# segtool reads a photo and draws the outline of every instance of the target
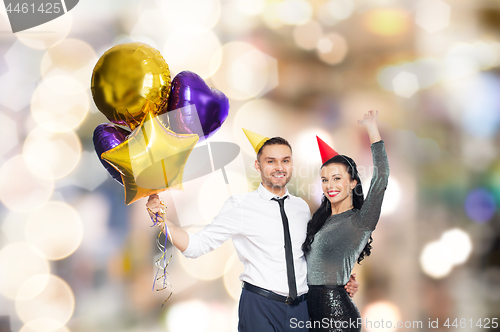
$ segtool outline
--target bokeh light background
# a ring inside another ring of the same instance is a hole
[[[175,250],[169,272],[174,294],[164,307],[159,307],[168,294],[150,291],[155,272],[153,263],[160,255],[155,246],[156,229],[151,229],[143,200],[126,207],[123,190],[100,165],[92,146],[92,131],[107,119],[95,108],[90,92],[91,70],[102,53],[119,42],[144,41],[161,51],[174,75],[183,70],[192,70],[230,97],[230,114],[222,129],[209,140],[236,142],[241,148],[241,155],[225,169],[230,183],[226,186],[221,170],[186,184],[184,190],[162,193],[169,208],[167,217],[187,230],[197,231],[210,221],[230,194],[252,190],[258,185],[259,175],[252,167],[254,155],[241,130],[242,126],[266,136],[284,136],[294,146],[295,173],[288,190],[306,200],[314,212],[320,200],[318,169],[320,160],[315,141],[315,134],[358,162],[366,193],[372,171],[368,137],[356,121],[370,109],[380,110],[379,122],[390,160],[391,175],[379,225],[375,231],[372,255],[354,269],[362,286],[355,299],[363,317],[373,320],[423,321],[423,331],[429,330],[427,321],[439,319],[441,329],[446,319],[466,319],[469,331],[480,331],[476,320],[500,316],[500,233],[498,208],[500,201],[500,1],[380,0],[83,0],[70,12],[52,22],[12,35],[5,11],[0,12],[0,315],[10,316],[11,331],[31,332],[136,331],[236,331],[241,266],[231,242],[197,260],[186,259]],[[394,329],[373,328],[366,331],[390,331]]]

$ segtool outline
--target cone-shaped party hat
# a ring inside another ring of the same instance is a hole
[[[258,152],[265,142],[271,138],[267,137],[266,137],[246,129],[242,128],[247,138],[250,142],[256,153],[258,153]]]
[[[337,155],[339,155],[339,153],[329,146],[322,140],[317,136],[316,135],[318,144],[322,160],[322,164],[323,164],[330,159]]]

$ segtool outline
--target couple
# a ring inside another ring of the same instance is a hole
[[[253,144],[258,156],[254,165],[261,175],[262,182],[257,190],[250,193],[231,196],[211,223],[198,233],[188,233],[178,228],[167,220],[166,224],[176,246],[186,257],[195,258],[209,252],[231,238],[240,260],[244,266],[244,271],[240,276],[243,286],[239,304],[239,331],[261,332],[274,331],[307,331],[310,326],[312,331],[359,331],[360,326],[346,325],[360,317],[359,312],[349,296],[357,292],[358,283],[350,275],[355,262],[370,254],[369,240],[379,218],[383,196],[387,184],[389,169],[384,144],[381,140],[377,125],[377,113],[371,111],[357,122],[366,128],[370,138],[374,164],[374,172],[367,198],[363,199],[362,187],[355,163],[351,158],[337,154],[330,148],[322,151],[323,165],[320,170],[324,196],[321,205],[311,218],[309,207],[305,201],[289,194],[285,186],[291,179],[293,164],[291,147],[286,140],[276,137]],[[162,210],[158,195],[151,195],[147,204],[150,213]]]

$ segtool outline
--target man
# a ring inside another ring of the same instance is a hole
[[[244,131],[258,155],[254,166],[260,173],[262,182],[257,190],[249,193],[231,196],[211,223],[198,233],[193,234],[183,231],[167,220],[166,223],[175,245],[186,257],[195,258],[209,252],[231,238],[240,260],[244,266],[244,271],[240,276],[243,286],[239,307],[239,331],[261,332],[274,331],[306,331],[305,322],[309,320],[307,309],[306,296],[308,290],[306,278],[306,260],[301,248],[306,236],[307,223],[311,218],[309,207],[305,201],[289,194],[286,185],[291,179],[293,168],[292,150],[290,145],[284,138],[276,137],[270,139],[251,132]],[[153,212],[161,210],[160,201],[157,195],[151,195],[146,206]],[[357,291],[358,285],[353,275],[346,288],[352,297]]]

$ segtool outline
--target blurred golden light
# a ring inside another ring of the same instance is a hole
[[[187,26],[195,25],[207,28],[212,28],[218,22],[220,15],[221,5],[219,0],[185,0],[181,1],[175,0],[163,0],[161,1],[156,1],[163,12],[165,18],[169,18],[164,20],[164,23],[177,29],[182,29]]]
[[[178,30],[170,35],[166,42],[162,53],[169,66],[173,74],[185,70],[193,71],[205,79],[211,76],[220,66],[222,55],[220,51],[221,45],[217,36],[213,31],[199,27],[184,28],[186,29]]]
[[[49,199],[53,192],[54,184],[52,180],[44,179],[34,175],[27,166],[22,155],[17,155],[4,163],[0,169],[0,199],[5,206],[13,211],[24,212],[33,211],[43,204]]]
[[[62,259],[72,254],[78,247],[82,241],[83,233],[83,229],[81,217],[75,209],[66,203],[53,201],[47,203],[37,210],[31,213],[27,221],[25,229],[26,237],[27,242],[35,246],[44,254],[47,259],[54,260]]]
[[[0,145],[0,157],[1,157],[14,148],[19,142],[17,130],[15,121],[11,117],[4,113],[0,111],[0,142],[3,142]]]
[[[313,10],[311,4],[304,0],[286,0],[278,2],[277,9],[277,16],[281,22],[287,25],[299,25],[307,23],[311,19],[313,14]]]
[[[225,272],[223,278],[225,288],[229,295],[236,300],[238,300],[240,296],[241,292],[241,282],[239,279],[240,274],[244,272],[244,267],[242,263],[238,260],[238,256],[234,253],[227,262],[225,269]]]
[[[273,88],[277,85],[277,60],[263,53],[252,45],[244,42],[232,42],[224,45],[221,49],[222,55],[222,63],[218,70],[212,77],[212,81],[217,88],[225,93],[229,98],[241,100],[248,99]]]
[[[363,319],[363,326],[366,330],[370,332],[381,331],[388,332],[393,331],[397,329],[396,322],[401,321],[401,316],[398,307],[394,304],[390,302],[384,301],[379,301],[367,305],[361,316]],[[382,326],[382,319],[386,323]],[[371,323],[365,323],[365,321],[370,321]]]
[[[320,59],[325,62],[332,65],[337,64],[343,61],[348,51],[348,47],[344,37],[339,34],[333,32],[328,34],[323,38],[319,40],[317,47],[318,47],[318,54]]]
[[[204,182],[201,186],[198,196],[198,204],[203,220],[210,220],[214,218],[221,209],[223,205],[231,195],[239,193],[247,193],[248,190],[246,177],[234,172],[226,171],[226,175],[229,183],[230,188],[228,188],[224,181],[222,174],[218,172],[212,173]]]
[[[284,127],[284,121],[286,118],[285,113],[280,105],[269,100],[261,99],[255,99],[246,103],[237,110],[233,123],[233,133],[237,143],[244,152],[253,157],[256,156],[255,152],[245,135],[242,129],[243,128],[256,132],[259,134],[270,137],[277,136],[280,128]]]
[[[391,176],[389,178],[387,187],[381,209],[381,215],[389,215],[393,213],[397,208],[399,206],[402,194],[400,185],[398,180]],[[363,191],[367,193],[369,191]]]
[[[323,31],[321,25],[316,21],[312,20],[307,23],[298,26],[294,28],[293,35],[295,43],[300,47],[307,50],[311,50],[317,47],[319,41],[323,35]]]
[[[55,325],[53,328],[59,328],[65,325],[69,320],[74,312],[75,302],[73,293],[69,285],[62,279],[54,275],[49,275],[46,286],[42,291],[32,298],[28,298],[34,284],[39,284],[41,276],[35,276],[25,281],[19,291],[19,297],[15,302],[16,313],[24,323],[28,323],[37,319],[49,319],[60,326]]]
[[[366,14],[365,19],[365,24],[369,31],[377,35],[384,36],[394,36],[403,35],[407,33],[410,25],[408,13],[406,11],[395,9],[375,9]]]
[[[446,249],[446,253],[450,261],[454,264],[460,264],[465,262],[469,256],[472,250],[472,242],[468,233],[458,228],[454,228],[443,233],[440,241]]]
[[[16,242],[5,246],[0,252],[0,293],[7,298],[14,300],[18,296],[18,292],[25,281],[36,275],[47,275],[50,271],[50,267],[48,262],[39,251],[38,249],[24,242]],[[38,288],[31,288],[34,294],[41,291],[46,285],[38,283]]]
[[[84,91],[88,90],[89,84],[92,74],[92,70],[98,59],[95,51],[91,45],[79,39],[65,39],[58,44],[53,46],[46,51],[41,62],[41,74],[44,79],[54,76],[69,76],[80,83],[80,88]]]
[[[56,179],[61,178],[69,174],[76,166],[80,160],[82,148],[78,136],[72,131],[60,133],[51,133],[40,127],[37,127],[29,133],[24,143],[23,150],[23,155],[27,165],[31,171],[39,177],[46,179]]]
[[[23,326],[19,332],[71,332],[67,327],[63,325],[59,322],[51,319],[45,318],[36,319],[27,323]]]
[[[448,275],[451,271],[453,264],[447,255],[446,251],[441,242],[437,241],[429,243],[424,247],[420,256],[420,264],[423,271],[428,275],[433,278],[437,279],[442,278]]]
[[[179,257],[179,260],[184,270],[190,275],[201,280],[213,280],[222,277],[224,274],[227,262],[231,256],[235,251],[232,241],[227,241],[216,249],[196,259],[191,259],[183,257]],[[189,229],[190,232],[194,232],[199,231],[199,227],[194,226]]]
[[[60,42],[67,37],[71,29],[73,20],[71,11],[58,18],[24,31],[19,32],[15,34],[19,41],[31,48],[38,49],[47,49]]]
[[[43,128],[52,132],[63,132],[72,130],[79,126],[85,117],[89,108],[89,98],[87,93],[81,84],[76,80],[68,76],[52,76],[41,83],[35,91],[32,97],[31,108],[31,112],[36,122]]]
[[[321,22],[326,25],[332,25],[336,23],[341,20],[345,19],[351,16],[355,8],[355,3],[351,0],[330,0],[325,2],[319,7],[317,11],[317,15]]]
[[[209,332],[210,310],[207,304],[199,300],[191,300],[173,304],[165,317],[165,324],[170,332]]]

